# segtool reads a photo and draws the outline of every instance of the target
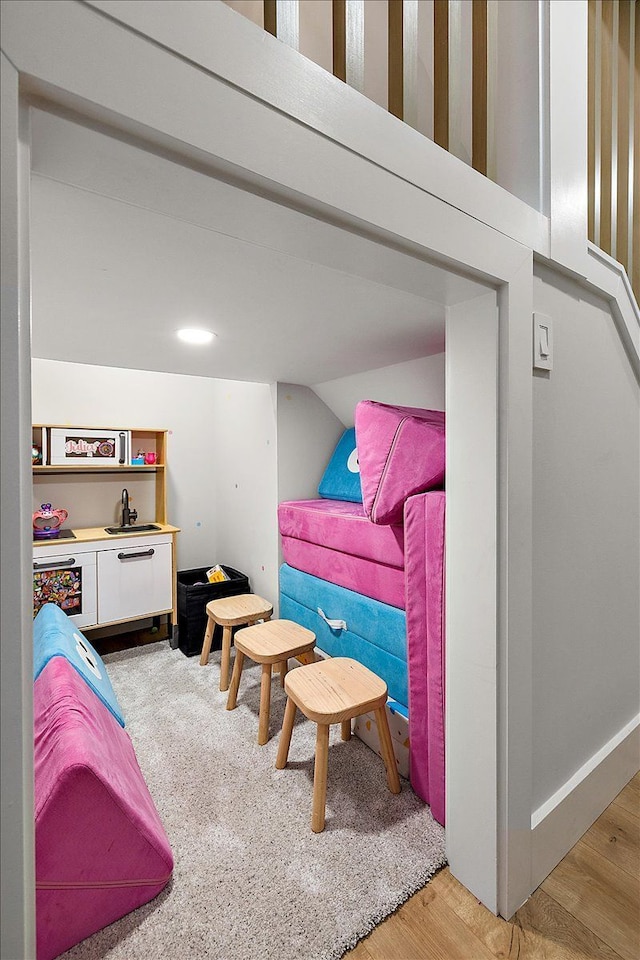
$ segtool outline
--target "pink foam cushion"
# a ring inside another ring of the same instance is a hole
[[[283,559],[289,566],[388,605],[404,609],[404,571],[400,568],[387,565],[317,544],[294,538],[282,536]]]
[[[370,522],[361,503],[319,499],[321,500],[291,501],[280,504],[278,511],[279,527],[281,535],[321,545],[349,554],[402,569],[404,565],[404,544],[403,529],[401,525],[381,527]]]
[[[410,779],[414,791],[429,804],[434,818],[444,825],[445,819],[445,740],[444,717],[444,537],[445,495],[443,491],[431,491],[408,499],[405,506],[405,525],[406,555],[405,572],[406,590],[407,654],[409,685],[409,729]]]
[[[37,960],[50,960],[81,940],[156,896],[170,880],[173,860],[169,842],[137,762],[130,737],[65,658],[55,657],[46,665],[34,685]]]
[[[444,412],[389,405],[366,400],[358,403],[355,412],[355,424],[364,508],[369,518],[376,524],[402,523],[403,505],[409,496],[442,486],[445,474],[445,416]]]

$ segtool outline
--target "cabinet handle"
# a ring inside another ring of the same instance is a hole
[[[124,553],[122,552],[118,553],[118,559],[121,560],[139,558],[149,557],[153,556],[155,552],[153,548],[151,548],[145,551],[136,553]]]
[[[66,561],[48,562],[42,562],[40,563],[34,562],[33,567],[34,570],[39,569],[54,569],[71,566],[75,564],[75,558],[70,558]]]

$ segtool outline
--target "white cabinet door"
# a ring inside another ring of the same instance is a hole
[[[98,623],[105,623],[164,612],[172,608],[172,543],[145,542],[142,546],[139,539],[137,546],[121,545],[114,549],[99,551],[97,556],[98,602]]]

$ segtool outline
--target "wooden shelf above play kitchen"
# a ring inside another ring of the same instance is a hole
[[[123,464],[115,466],[99,465],[78,466],[70,465],[34,465],[32,468],[34,474],[63,474],[68,473],[72,474],[85,473],[103,473],[107,474],[120,473],[156,473],[164,471],[165,467],[164,464],[142,465]]]

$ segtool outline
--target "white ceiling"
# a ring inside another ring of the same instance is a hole
[[[483,288],[432,265],[256,195],[105,134],[34,109],[32,155],[32,352],[35,357],[232,379],[313,384],[443,351],[445,306],[477,295]],[[193,348],[178,342],[174,333],[180,326],[205,326],[218,334],[212,346]]]

